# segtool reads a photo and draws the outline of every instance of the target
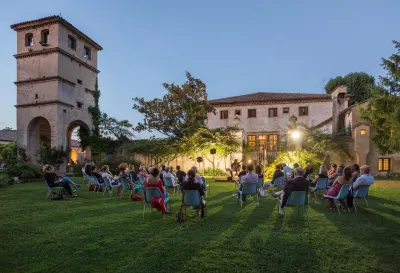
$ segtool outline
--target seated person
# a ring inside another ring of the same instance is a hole
[[[181,184],[182,185],[184,181],[186,174],[185,172],[181,170],[180,166],[175,167],[177,168],[176,176],[178,177],[179,184]]]
[[[235,172],[236,177],[238,174],[239,168],[240,170],[240,165],[237,159],[236,158],[232,164],[231,163],[231,168],[230,173],[233,179],[233,172]]]
[[[246,167],[246,165],[243,165],[242,167],[242,171],[238,173],[240,174],[238,175],[239,177],[239,182],[241,178],[241,177],[247,174]]]
[[[193,170],[189,170],[187,175],[188,179],[186,182],[183,186],[183,190],[195,190],[199,191],[200,196],[203,201],[204,192],[203,187],[200,183],[197,183],[196,180],[196,172]],[[204,217],[204,206],[202,201],[200,207],[194,207],[194,209],[196,209],[198,213],[201,217]]]
[[[271,182],[265,183],[264,183],[263,187],[267,189],[269,188],[267,187],[273,186],[275,182],[275,180],[279,177],[285,176],[284,175],[284,174],[281,169],[281,165],[276,165],[275,171],[272,179]]]
[[[275,197],[279,196],[282,201],[282,202],[279,207],[279,214],[284,215],[284,207],[285,207],[290,194],[293,191],[306,191],[308,192],[309,185],[309,181],[304,178],[304,169],[300,167],[298,167],[294,170],[294,174],[295,178],[291,180],[288,180],[285,184],[282,191],[276,192],[276,193],[272,195]]]
[[[91,166],[91,171],[90,175],[97,178],[97,179],[100,184],[104,183],[104,182],[101,175],[96,171],[96,167],[95,166]]]
[[[305,172],[303,176],[303,177],[307,179],[309,177],[310,179],[313,172],[313,165],[310,163],[308,163],[306,167]]]
[[[357,178],[357,179],[353,184],[350,189],[350,193],[347,199],[347,204],[350,208],[353,207],[353,195],[357,189],[359,189],[360,186],[366,186],[364,185],[370,186],[374,184],[374,178],[370,173],[371,171],[370,166],[366,165],[362,165],[360,169],[361,176]]]
[[[84,171],[87,176],[91,176],[92,169],[92,165],[90,163],[86,163],[84,169]]]
[[[337,164],[333,164],[332,163],[331,168],[328,173],[328,177],[329,176],[337,172]]]
[[[287,177],[288,175],[292,175],[292,168],[290,168],[290,167],[285,164],[287,163],[282,163],[281,166],[281,170],[283,170],[284,176]]]
[[[247,171],[247,174],[241,177],[240,182],[241,186],[240,184],[239,192],[243,190],[243,185],[248,184],[257,184],[258,182],[258,175],[252,172],[254,168],[252,164],[248,164],[246,167]],[[244,201],[246,200],[246,196],[244,195],[242,195],[242,200]],[[238,191],[238,198],[240,198],[240,194]]]
[[[122,163],[118,166],[119,170],[120,168],[119,179],[125,179],[129,181],[130,181],[130,178],[128,170],[127,172],[128,168],[128,164],[126,163]]]
[[[135,166],[134,165],[130,165],[129,170],[130,177],[133,182],[139,181],[138,180],[138,176],[135,170]]]
[[[54,171],[54,167],[51,165],[44,165],[43,168],[44,173],[44,178],[49,187],[63,187],[69,196],[77,197],[79,195],[73,194],[71,189],[70,184],[77,185],[72,180],[67,177],[62,178],[58,177]]]
[[[326,166],[322,165],[321,167],[320,165],[319,173],[311,183],[311,186],[314,187],[315,187],[316,184],[319,178],[328,178],[328,172]]]
[[[255,172],[258,176],[260,178],[263,180],[264,180],[264,172],[262,171],[262,167],[259,165],[258,164],[255,168]]]
[[[118,180],[114,180],[114,176],[112,174],[109,169],[109,166],[105,165],[102,168],[102,178],[104,182],[104,179],[108,179],[111,185],[116,186],[120,186],[120,184]],[[118,188],[117,195],[119,195],[121,190],[122,189]],[[108,190],[111,190],[111,187],[109,187]]]
[[[163,182],[162,181],[159,177],[160,172],[158,168],[152,167],[149,171],[150,175],[146,178],[145,187],[148,188],[159,188],[162,195],[162,197],[154,197],[151,201],[151,207],[157,209],[157,210],[162,212],[162,215],[166,215],[168,213],[165,204],[164,199],[166,196],[166,192],[163,186]]]
[[[333,175],[328,176],[328,186],[332,186],[333,182],[335,181],[337,177],[342,176],[343,176],[344,167],[342,165],[337,168],[337,172],[332,174]]]
[[[333,183],[331,188],[326,191],[326,195],[331,196],[337,196],[337,195],[340,191],[341,187],[345,184],[351,184],[352,173],[351,170],[351,166],[349,166],[343,169],[343,175],[337,177]],[[331,198],[327,198],[328,202],[328,205],[329,209],[335,209],[336,207],[334,202]]]
[[[204,187],[203,188],[207,186],[205,185],[203,185],[203,181],[200,175],[196,174],[198,173],[198,168],[195,166],[194,166],[190,169],[196,173],[195,178],[195,182],[200,184]],[[185,178],[185,182],[187,182],[189,178],[188,174]]]
[[[357,164],[353,164],[352,167],[352,183],[354,183],[360,176],[360,166]]]

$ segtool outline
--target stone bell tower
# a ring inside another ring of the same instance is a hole
[[[33,161],[37,159],[36,154],[42,143],[65,149],[71,148],[70,140],[73,129],[79,126],[83,127],[90,132],[92,128],[92,119],[88,111],[88,107],[94,105],[93,94],[95,87],[98,72],[97,65],[97,52],[103,50],[101,46],[60,16],[51,16],[35,20],[15,24],[10,27],[17,32],[17,54],[13,56],[17,59],[17,79],[15,83],[17,87],[17,142],[20,147],[24,147],[28,155]],[[90,160],[90,146],[86,151],[86,155]],[[65,172],[65,165],[60,167],[60,172]]]

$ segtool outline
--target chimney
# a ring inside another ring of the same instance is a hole
[[[336,132],[339,130],[340,114],[341,112],[347,108],[348,108],[348,100],[349,96],[347,94],[347,86],[339,86],[335,88],[331,94],[332,102],[333,102],[332,111],[332,132]]]

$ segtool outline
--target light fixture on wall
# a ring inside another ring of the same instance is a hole
[[[237,116],[239,115],[235,115],[235,119],[234,117],[233,122],[235,126],[235,128],[238,128],[241,121],[239,117]]]
[[[301,135],[300,131],[296,130],[294,130],[291,132],[291,136],[293,140],[297,140],[300,139]]]

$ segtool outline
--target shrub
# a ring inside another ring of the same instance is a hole
[[[5,187],[14,183],[14,180],[9,178],[7,175],[1,175],[0,178],[0,188]]]
[[[319,167],[324,164],[323,159],[319,158],[317,154],[311,153],[305,150],[297,150],[299,151],[280,152],[276,158],[265,170],[265,176],[268,180],[272,178],[275,171],[275,166],[282,163],[286,163],[288,166],[293,167],[294,163],[298,163],[301,167],[305,168],[308,162],[309,163],[313,164],[315,174],[319,171]]]
[[[32,180],[40,178],[44,175],[39,165],[37,165],[30,163],[20,162],[10,167],[6,170],[6,174],[11,178],[13,177],[17,177],[21,180],[25,180],[24,181],[28,180]]]
[[[203,173],[206,176],[227,176],[227,173],[224,171],[218,168],[215,169],[215,170],[212,168],[208,168],[204,170]]]

